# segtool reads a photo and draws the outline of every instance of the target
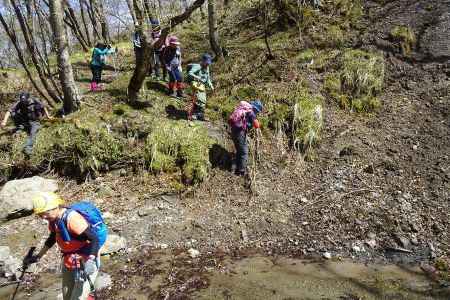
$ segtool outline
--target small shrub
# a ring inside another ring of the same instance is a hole
[[[162,121],[156,125],[152,132],[147,138],[145,146],[145,151],[149,168],[156,172],[163,171],[172,171],[176,164],[181,167],[185,182],[190,183],[198,183],[204,180],[208,173],[210,167],[209,156],[209,149],[212,144],[212,140],[209,137],[205,128],[200,126],[190,127],[187,122],[183,121],[173,122]]]
[[[294,145],[297,146],[304,151],[309,151],[315,143],[316,144],[320,139],[320,135],[323,125],[323,115],[322,98],[318,96],[312,96],[307,93],[301,93],[299,96],[293,110],[293,133]]]
[[[341,75],[342,90],[357,98],[358,97],[366,95],[377,95],[381,90],[383,86],[385,72],[384,59],[380,56],[360,50],[350,50],[344,53],[343,62],[343,67]]]
[[[348,50],[342,55],[340,69],[335,73],[331,73],[325,77],[324,88],[329,95],[337,101],[342,108],[354,110],[358,112],[366,111],[367,112],[375,110],[381,106],[380,102],[376,97],[381,91],[383,86],[385,70],[384,63],[384,59],[378,55],[360,50]]]
[[[394,41],[398,42],[400,45],[401,51],[404,56],[410,56],[411,54],[412,48],[415,44],[416,43],[416,39],[415,35],[413,31],[410,27],[404,26],[395,26],[391,31],[391,37],[392,37]]]

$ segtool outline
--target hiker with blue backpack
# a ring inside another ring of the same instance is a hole
[[[40,192],[33,199],[33,207],[34,211],[39,217],[48,221],[50,233],[43,247],[38,254],[27,258],[25,263],[29,264],[38,262],[56,242],[62,253],[62,287],[64,300],[81,300],[92,299],[91,291],[95,294],[93,283],[97,276],[100,265],[100,258],[99,251],[105,242],[107,237],[107,229],[100,212],[91,202],[78,202],[69,206],[65,206],[61,197],[54,193],[48,192]]]
[[[210,88],[211,90],[215,90],[211,80],[209,67],[212,62],[212,58],[209,54],[205,53],[202,57],[200,64],[191,64],[187,66],[187,82],[191,84],[191,96],[193,100],[189,114],[189,119],[199,120],[204,121],[204,117],[207,98],[206,91],[206,87]]]
[[[257,115],[263,111],[263,105],[260,100],[255,100],[251,102],[241,101],[238,106],[231,115],[228,121],[231,128],[231,135],[236,151],[236,166],[235,175],[242,176],[246,175],[247,168],[248,152],[247,132],[253,128],[259,129],[260,125],[257,119]]]

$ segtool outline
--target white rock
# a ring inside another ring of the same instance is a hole
[[[16,219],[30,214],[33,208],[32,199],[37,192],[56,192],[58,189],[57,180],[47,179],[37,176],[34,177],[10,181],[5,184],[0,192],[0,223],[7,221],[9,219]]]
[[[113,234],[109,234],[107,239],[104,245],[101,250],[102,255],[103,254],[111,254],[117,252],[126,248],[126,239],[117,235]]]
[[[362,247],[357,246],[353,246],[352,249],[354,252],[358,253],[362,251],[361,248]]]
[[[106,273],[100,272],[97,277],[94,284],[96,290],[100,290],[108,287],[112,285],[112,280],[110,275]]]
[[[326,259],[331,259],[332,257],[331,253],[327,252],[325,252],[324,254],[323,252],[323,257]]]
[[[370,248],[374,249],[372,248],[376,248],[377,244],[377,242],[373,239],[369,240],[368,240],[365,242],[367,246],[368,245]]]
[[[195,258],[199,256],[200,255],[200,251],[196,250],[197,249],[190,248],[188,251],[189,254],[191,258]]]
[[[163,249],[167,249],[169,247],[168,244],[162,243],[163,244],[159,244],[159,248],[165,250]]]
[[[308,203],[308,201],[306,197],[302,197],[300,201],[303,203]]]

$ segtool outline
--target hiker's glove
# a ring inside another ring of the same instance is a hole
[[[84,270],[87,275],[91,275],[95,273],[97,271],[97,267],[95,259],[89,259],[85,262],[84,269]]]
[[[40,257],[37,255],[32,255],[32,256],[24,258],[23,263],[25,265],[30,265],[39,261]]]

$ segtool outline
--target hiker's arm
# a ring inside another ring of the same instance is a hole
[[[11,114],[10,111],[7,111],[1,124],[2,127],[6,126],[8,120]]]
[[[89,256],[94,256],[95,258],[98,254],[100,246],[99,245],[99,241],[97,236],[93,231],[91,227],[89,226],[80,236],[80,237],[89,241],[90,243],[90,250]]]
[[[45,242],[44,245],[40,251],[37,255],[37,258],[40,259],[46,254],[49,249],[53,247],[56,242],[56,234],[55,232],[51,232],[49,236]]]

